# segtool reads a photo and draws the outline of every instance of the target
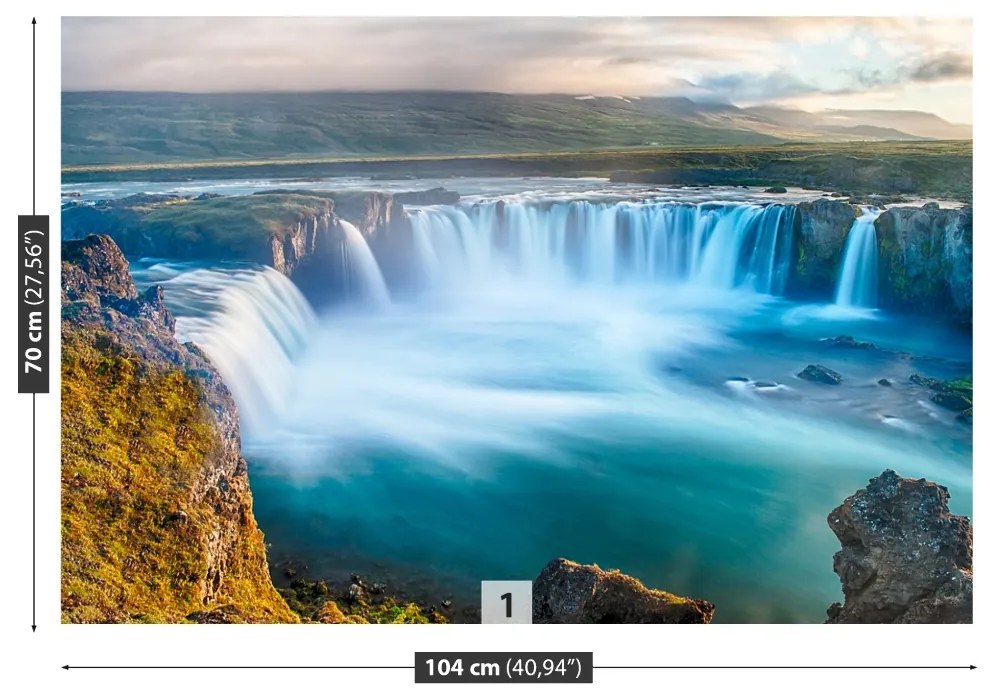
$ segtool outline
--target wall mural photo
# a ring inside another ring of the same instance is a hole
[[[512,612],[482,600],[482,581],[530,582],[514,602],[535,623],[959,623],[972,621],[973,224],[970,20],[908,18],[81,18],[62,20],[62,622],[477,623]]]

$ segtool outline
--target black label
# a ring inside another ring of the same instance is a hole
[[[448,652],[415,652],[415,683],[592,683],[593,669],[592,652]]]
[[[18,295],[18,393],[49,393],[49,278],[51,273],[49,266],[49,217],[36,215],[18,216],[18,253],[17,257]]]

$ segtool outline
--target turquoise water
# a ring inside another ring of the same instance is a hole
[[[679,289],[529,289],[479,291],[453,303],[398,307],[376,314],[337,314],[321,319],[292,379],[293,407],[246,440],[256,514],[272,546],[271,562],[298,559],[310,566],[307,575],[343,579],[353,570],[432,603],[451,597],[456,614],[471,620],[482,579],[532,579],[549,559],[560,556],[622,570],[653,586],[714,601],[717,622],[820,622],[841,592],[830,562],[838,543],[826,525],[827,512],[885,468],[947,484],[955,512],[971,511],[971,439],[969,429],[927,401],[929,393],[907,381],[912,372],[948,378],[970,373],[969,338],[928,322],[825,307],[800,307],[763,296]],[[839,387],[810,384],[794,376],[810,362],[821,362],[844,374]],[[821,340],[842,333],[878,343],[876,350],[837,350]],[[883,376],[895,382],[891,389],[875,384]]]
[[[838,543],[826,525],[827,513],[884,469],[936,481],[950,488],[954,512],[970,514],[972,506],[972,429],[930,401],[930,391],[909,381],[913,373],[948,380],[972,374],[971,336],[935,321],[830,305],[801,305],[753,292],[785,289],[793,235],[790,216],[745,190],[639,192],[634,200],[614,203],[630,192],[598,181],[465,181],[472,202],[410,211],[413,247],[382,269],[410,272],[411,289],[316,316],[291,282],[273,270],[235,263],[223,266],[148,260],[134,266],[138,284],[163,283],[182,339],[197,342],[220,369],[240,408],[256,515],[271,545],[270,559],[277,581],[288,562],[307,576],[346,582],[352,571],[429,605],[452,599],[454,621],[475,621],[482,579],[532,579],[555,556],[620,569],[655,587],[715,602],[717,622],[822,622],[828,605],[842,597],[831,562]],[[362,240],[347,240],[347,274],[353,280],[378,280],[383,273]],[[806,382],[797,373],[816,362],[842,373],[839,387]],[[840,334],[875,343],[876,349],[841,349],[823,341]],[[225,183],[223,187],[257,189],[265,183]],[[494,196],[508,192],[502,214]]]

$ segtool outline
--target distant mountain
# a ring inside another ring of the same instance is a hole
[[[747,111],[784,125],[795,126],[820,130],[855,129],[866,127],[898,131],[906,135],[928,139],[953,140],[959,139],[967,140],[972,138],[972,126],[967,124],[957,124],[951,123],[932,113],[906,110],[828,110],[820,112],[812,112],[768,106],[751,107]]]
[[[353,157],[579,151],[677,146],[774,144],[789,141],[840,141],[936,138],[969,138],[969,130],[921,112],[806,112],[768,107],[743,109],[731,104],[697,102],[681,97],[582,96],[436,92],[195,94],[112,92],[67,92],[62,95],[62,152],[65,165],[148,163],[312,157]]]

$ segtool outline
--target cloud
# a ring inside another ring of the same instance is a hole
[[[931,56],[916,58],[904,65],[890,65],[863,67],[845,70],[822,76],[817,80],[808,80],[786,71],[778,70],[769,73],[743,72],[705,75],[691,83],[702,93],[721,101],[746,103],[779,101],[799,97],[844,96],[869,93],[876,90],[909,90],[913,84],[931,84],[972,79],[972,56],[960,53],[947,51]]]
[[[862,60],[866,58],[870,52],[870,44],[861,36],[856,36],[852,41],[850,45],[850,54],[856,58]]]
[[[936,82],[959,79],[971,79],[973,67],[971,56],[952,52],[945,52],[931,58],[923,60],[913,67],[907,75],[910,80],[921,82]]]
[[[403,17],[386,18],[197,17],[193,18],[63,18],[62,77],[65,90],[277,91],[282,90],[459,90],[538,93],[653,95],[676,94],[745,102],[786,99],[803,95],[848,95],[880,88],[909,89],[912,84],[936,85],[942,81],[966,81],[971,71],[969,19],[794,17],[557,17],[553,18]]]
[[[656,62],[655,57],[645,56],[622,55],[624,56],[616,56],[606,59],[602,64],[606,66],[621,66],[644,65],[649,65]]]

